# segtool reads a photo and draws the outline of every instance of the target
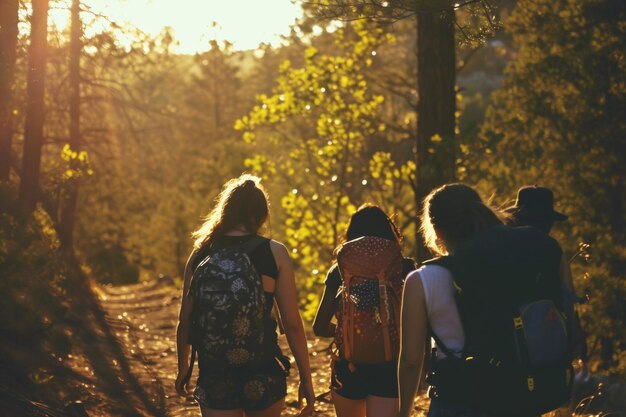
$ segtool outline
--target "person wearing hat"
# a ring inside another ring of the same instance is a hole
[[[518,191],[516,200],[514,205],[503,210],[511,215],[509,223],[513,227],[532,226],[549,234],[555,222],[567,220],[569,216],[554,210],[554,194],[550,188],[533,185],[521,187]],[[561,268],[560,272],[563,289],[564,300],[566,304],[567,315],[570,319],[570,329],[574,354],[585,362],[587,358],[586,343],[586,336],[580,324],[580,320],[575,305],[580,303],[583,299],[576,295],[569,261],[564,253],[561,260]]]
[[[554,210],[554,198],[552,190],[547,188],[532,185],[534,186],[525,186],[519,189],[515,205],[504,210],[511,215],[513,220],[511,225],[516,226],[533,226],[549,234],[554,223],[558,221],[564,221],[568,219],[566,215]]]

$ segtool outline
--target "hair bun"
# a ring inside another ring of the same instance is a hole
[[[255,188],[256,186],[256,182],[250,179],[244,181],[242,185],[243,188]]]

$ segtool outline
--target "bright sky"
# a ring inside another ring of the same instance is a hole
[[[122,25],[129,23],[145,32],[156,35],[167,25],[173,29],[175,38],[181,44],[176,50],[181,53],[191,53],[207,50],[209,40],[214,39],[220,41],[227,40],[233,43],[235,48],[241,50],[256,49],[261,42],[270,43],[277,46],[280,42],[280,35],[289,34],[290,27],[302,13],[300,4],[292,0],[84,0],[85,4],[89,5],[93,11],[105,15],[112,21]],[[51,10],[50,22],[62,27],[66,25],[68,17],[67,10]]]

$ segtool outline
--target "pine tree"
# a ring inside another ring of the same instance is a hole
[[[11,158],[11,147],[13,132],[13,86],[15,71],[18,34],[18,24],[19,0],[8,0],[0,2],[0,179],[8,179],[10,170]]]
[[[28,101],[24,132],[24,147],[19,194],[25,212],[32,213],[39,197],[39,180],[43,142],[45,76],[46,72],[48,24],[48,11],[49,7],[48,0],[33,0],[32,5],[31,28],[28,71]]]

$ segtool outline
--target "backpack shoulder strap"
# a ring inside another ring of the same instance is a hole
[[[431,337],[435,340],[437,346],[447,357],[452,358],[458,358],[454,352],[447,347],[434,331],[431,326],[429,322],[428,324],[428,333],[429,331]]]
[[[196,251],[192,260],[191,261],[192,273],[195,272],[195,271],[204,258],[208,255],[211,249],[209,246],[205,245],[200,248]]]

